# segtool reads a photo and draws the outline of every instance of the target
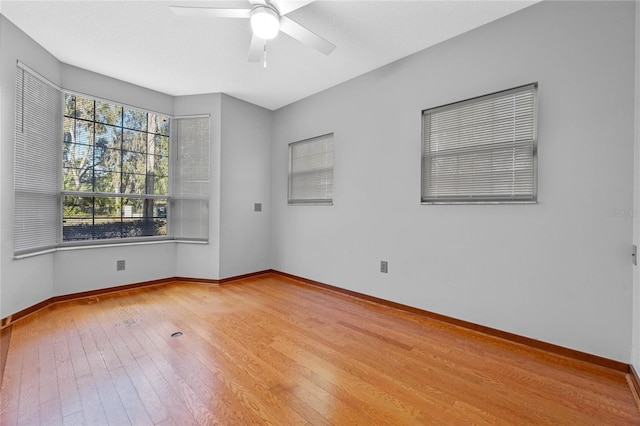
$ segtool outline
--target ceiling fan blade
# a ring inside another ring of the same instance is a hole
[[[276,6],[281,16],[285,15],[316,1],[314,0],[271,0],[271,3]]]
[[[248,62],[259,62],[262,58],[264,52],[264,48],[266,41],[254,35],[253,34],[250,46],[248,56]]]
[[[205,17],[228,18],[250,18],[251,14],[251,9],[226,9],[220,8],[198,7],[176,6],[169,6],[169,9],[174,13],[180,16],[195,17]]]
[[[326,55],[328,55],[337,47],[328,41],[312,32],[286,16],[282,16],[280,19],[280,30],[292,37]]]

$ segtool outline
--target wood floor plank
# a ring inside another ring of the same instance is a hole
[[[110,371],[111,376],[121,400],[125,408],[131,424],[138,425],[153,425],[154,423],[149,416],[146,409],[130,379],[123,367],[121,367]]]
[[[137,361],[140,368],[148,379],[150,384],[158,396],[164,408],[164,411],[169,414],[169,417],[160,423],[166,422],[169,424],[176,422],[181,425],[195,424],[195,418],[190,414],[179,396],[163,376],[151,359],[148,357],[139,357]]]
[[[75,377],[78,378],[91,374],[91,372],[78,330],[72,319],[69,319],[65,328],[65,335],[72,364]]]
[[[66,320],[64,320],[66,315],[53,307],[47,310],[52,323],[53,347],[53,357],[55,364],[55,372],[58,379],[58,390],[62,415],[63,419],[76,413],[81,412],[82,406],[73,368],[73,365],[66,338],[65,328]]]
[[[92,351],[87,355],[92,371],[93,380],[95,381],[97,391],[107,419],[108,423],[114,425],[129,423],[129,418],[127,414],[122,401],[111,376],[108,370],[106,369],[105,364],[99,351]]]
[[[12,337],[8,351],[4,376],[2,386],[0,390],[0,424],[13,424],[17,423],[20,382],[22,374],[22,367],[24,352],[26,333],[21,332]],[[24,327],[25,321],[19,324],[13,325],[14,329],[20,329]]]
[[[76,379],[81,400],[83,417],[88,425],[109,425],[105,410],[109,410],[109,405],[105,405],[102,400],[98,391],[98,386],[103,387],[105,383],[101,382],[96,383],[92,375],[90,374],[86,374]]]
[[[63,422],[61,423],[65,426],[83,426],[87,425],[87,423],[84,417],[84,415],[82,411],[80,411],[63,417]]]
[[[39,404],[45,404],[54,399],[59,402],[58,380],[56,370],[55,358],[50,355],[54,352],[54,337],[52,331],[51,321],[46,320],[46,317],[43,321],[39,321],[39,329],[38,366],[40,373],[39,377],[40,381],[39,388]],[[41,316],[43,314],[39,313],[37,315]]]
[[[371,425],[379,424],[578,425],[640,425],[640,416],[623,373],[528,347],[446,323],[319,288],[276,275],[262,275],[219,286],[177,282],[54,304],[15,323],[13,328],[0,395],[0,424],[5,425],[25,424],[150,425],[250,424]],[[176,330],[184,333],[179,337],[170,337]]]
[[[58,398],[54,398],[40,404],[40,415],[38,420],[40,424],[45,425],[59,425],[63,423],[63,419],[60,402]]]
[[[168,413],[144,374],[140,369],[132,352],[128,347],[133,347],[140,356],[143,352],[133,336],[125,332],[126,328],[130,325],[128,318],[121,318],[117,303],[106,304],[98,311],[94,312],[94,317],[99,324],[114,353],[123,367],[118,367],[114,369],[109,369],[130,419],[132,415],[138,420],[131,422],[138,424],[149,419],[153,424],[162,422],[168,417]],[[136,402],[131,400],[138,400],[145,408],[145,413],[136,410]],[[109,300],[115,303],[118,300]],[[131,387],[136,391],[133,393]]]
[[[28,336],[28,340],[25,344],[28,350],[24,353],[22,367],[19,391],[18,424],[27,425],[38,423],[40,412],[39,396],[40,390],[39,348],[39,337],[37,328],[39,319],[38,315],[34,315],[27,319],[24,330]]]

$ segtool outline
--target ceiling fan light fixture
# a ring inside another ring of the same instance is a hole
[[[279,31],[279,15],[275,10],[267,6],[257,6],[252,11],[250,20],[253,33],[258,37],[265,40],[269,40],[275,38]]]

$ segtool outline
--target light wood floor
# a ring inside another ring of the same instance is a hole
[[[469,424],[640,425],[640,415],[623,373],[539,351],[443,323],[302,284],[272,274],[217,287],[185,283],[174,283],[53,305],[14,324],[0,397],[2,425],[72,424],[111,425],[265,424],[360,425]],[[176,330],[184,335],[171,337]]]

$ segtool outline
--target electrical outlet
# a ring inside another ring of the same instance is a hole
[[[388,273],[388,262],[386,261],[381,261],[380,264],[380,272],[384,273]]]
[[[116,269],[117,271],[121,271],[125,270],[125,260],[117,260],[116,265]]]

